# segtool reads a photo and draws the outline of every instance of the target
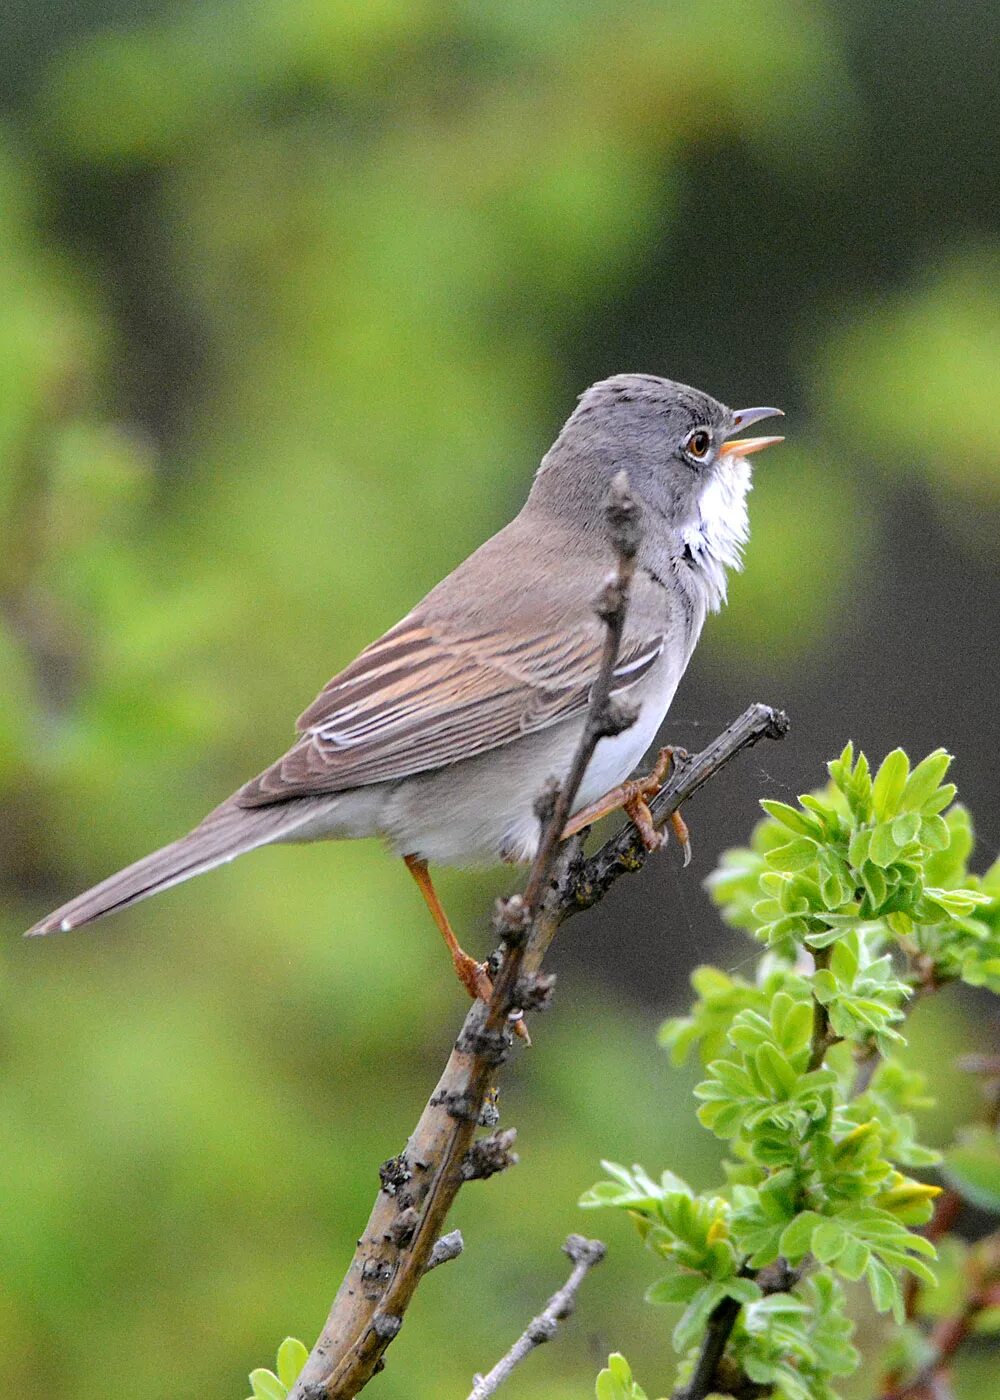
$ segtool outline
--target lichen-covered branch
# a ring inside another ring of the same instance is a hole
[[[630,721],[612,716],[609,701],[640,533],[639,512],[623,472],[614,482],[607,509],[608,529],[618,568],[596,604],[606,626],[606,640],[581,739],[566,781],[546,798],[542,835],[524,894],[501,904],[495,924],[504,944],[489,1003],[477,1002],[469,1012],[444,1071],[403,1153],[382,1167],[379,1195],[322,1333],[292,1391],[292,1400],[335,1400],[356,1395],[378,1369],[382,1355],[400,1329],[409,1302],[427,1266],[452,1201],[464,1182],[490,1173],[511,1162],[512,1133],[474,1143],[499,1067],[510,1050],[510,1016],[537,1003],[543,989],[533,980],[557,923],[548,893],[579,843],[559,840],[582,777],[600,739]]]
[[[618,568],[596,604],[607,630],[602,660],[577,753],[566,781],[540,801],[544,832],[523,893],[499,903],[494,923],[502,942],[494,960],[493,994],[488,1004],[476,1002],[469,1011],[442,1074],[402,1154],[383,1165],[376,1202],[322,1332],[290,1394],[290,1400],[351,1400],[381,1367],[384,1352],[399,1331],[412,1296],[434,1258],[434,1248],[456,1194],[465,1182],[491,1174],[514,1161],[512,1131],[476,1140],[480,1126],[495,1127],[493,1093],[499,1070],[512,1048],[511,1020],[545,1006],[554,980],[541,972],[543,958],[559,926],[574,913],[596,902],[621,874],[640,868],[646,855],[628,834],[615,838],[587,862],[581,856],[582,837],[560,841],[581,778],[601,737],[622,731],[633,719],[610,696],[640,532],[639,513],[623,473],[615,482],[608,508],[608,529]],[[781,737],[788,727],[783,714],[755,705],[696,758],[682,757],[652,805],[654,821],[661,827],[678,806],[733,756],[762,737]]]
[[[403,1153],[383,1175],[383,1183],[370,1218],[324,1328],[289,1400],[344,1400],[355,1395],[379,1368],[382,1355],[401,1325],[403,1314],[422,1276],[454,1196],[467,1177],[463,1169],[480,1123],[490,1124],[490,1096],[499,1068],[512,1045],[507,1019],[512,1009],[537,1010],[544,1004],[553,979],[540,972],[542,957],[560,925],[579,911],[597,903],[620,876],[640,869],[647,856],[640,840],[630,828],[608,842],[588,861],[581,858],[579,837],[559,848],[540,908],[522,945],[514,984],[501,976],[517,946],[503,954],[490,1008],[478,1002],[470,1009],[449,1060]],[[651,807],[658,827],[688,798],[736,755],[762,738],[781,738],[788,729],[784,715],[763,705],[753,705],[697,756],[682,755]],[[519,911],[508,901],[501,916],[507,921]]]

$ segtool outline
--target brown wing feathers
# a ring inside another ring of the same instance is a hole
[[[599,657],[599,635],[542,634],[527,639],[494,632],[447,640],[437,636],[416,618],[406,619],[331,680],[297,723],[304,736],[282,758],[242,788],[235,800],[251,807],[403,777],[477,754],[584,710]],[[627,642],[617,668],[621,689],[636,683],[656,661],[663,646],[661,635]]]

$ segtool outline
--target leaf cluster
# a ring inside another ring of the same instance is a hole
[[[902,749],[892,751],[873,776],[864,753],[856,757],[850,744],[828,766],[831,782],[824,792],[800,796],[798,807],[770,799],[760,803],[769,817],[754,830],[749,848],[727,852],[708,883],[726,921],[746,930],[785,958],[794,960],[798,948],[818,949],[836,943],[845,931],[862,930],[874,954],[894,941],[931,964],[938,980],[959,979],[1000,992],[1000,860],[981,878],[969,873],[966,862],[973,846],[968,811],[954,802],[956,787],[945,779],[952,758],[939,748],[912,769]]]
[[[968,872],[972,824],[946,777],[951,757],[939,749],[912,768],[903,750],[892,751],[875,773],[850,744],[828,767],[830,783],[822,792],[801,796],[797,807],[770,800],[748,848],[727,852],[709,885],[725,919],[765,945],[752,981],[704,966],[693,977],[697,1000],[689,1015],[668,1020],[660,1037],[677,1062],[697,1050],[705,1072],[695,1091],[700,1122],[727,1144],[726,1184],[715,1191],[697,1192],[668,1171],[655,1180],[641,1168],[603,1163],[608,1177],[583,1195],[581,1205],[623,1208],[667,1271],[647,1292],[649,1302],[683,1306],[672,1335],[685,1379],[723,1299],[739,1304],[726,1355],[746,1379],[788,1400],[834,1397],[832,1382],[857,1366],[842,1284],[865,1281],[874,1307],[904,1321],[902,1277],[906,1272],[933,1288],[935,1247],[914,1229],[929,1220],[938,1189],[907,1174],[939,1159],[917,1140],[915,1112],[926,1104],[922,1079],[901,1062],[903,1019],[915,995],[956,978],[1000,991],[1000,861],[981,879]],[[1000,1190],[1000,1151],[980,1133],[950,1152],[945,1170],[975,1184],[992,1200]]]
[[[249,1377],[253,1393],[247,1400],[284,1400],[298,1377],[308,1357],[308,1350],[300,1340],[288,1336],[278,1347],[275,1372],[262,1367],[252,1371]]]

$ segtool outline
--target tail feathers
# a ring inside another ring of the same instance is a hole
[[[54,911],[27,931],[26,936],[36,936],[58,931],[66,932],[87,924],[234,859],[241,854],[284,837],[310,815],[307,803],[275,804],[266,808],[244,809],[226,801],[189,834],[130,865]]]

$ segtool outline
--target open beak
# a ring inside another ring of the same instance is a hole
[[[764,437],[726,440],[719,450],[719,457],[731,455],[744,457],[785,440],[780,436]],[[772,407],[755,407],[735,412],[733,416],[733,431],[750,426],[759,421],[776,416],[784,416],[782,410]]]

